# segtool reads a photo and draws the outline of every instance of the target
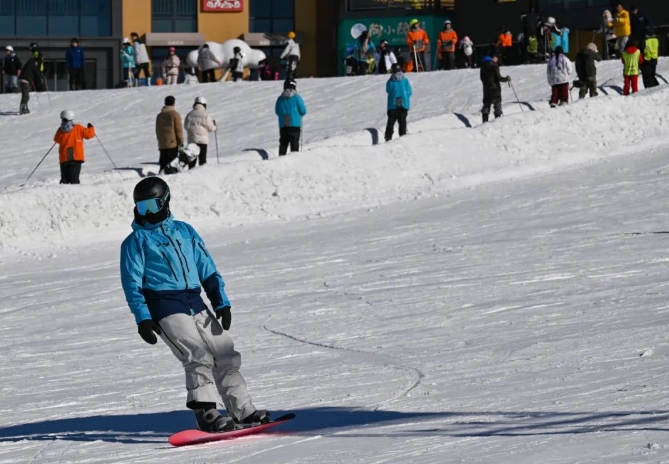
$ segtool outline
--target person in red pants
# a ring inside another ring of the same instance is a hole
[[[637,46],[635,40],[631,39],[622,54],[622,59],[624,66],[623,72],[624,76],[624,84],[623,95],[630,95],[630,86],[632,94],[638,92],[638,80],[640,72],[640,68],[643,63],[643,56]]]
[[[571,61],[565,56],[562,47],[558,46],[554,51],[554,53],[547,65],[547,76],[548,82],[552,89],[552,93],[550,101],[551,108],[569,103],[569,85],[573,68]]]

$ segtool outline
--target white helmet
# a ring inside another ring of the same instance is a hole
[[[6,45],[5,50],[13,52],[14,50],[12,46],[7,46]]]
[[[196,104],[201,104],[205,106],[207,105],[207,102],[205,98],[203,97],[197,96],[194,102],[194,106]]]
[[[127,44],[125,43],[129,44],[131,43],[130,39],[126,37],[126,38],[123,39],[123,44]]]
[[[72,121],[74,119],[75,115],[73,111],[69,110],[63,110],[60,114],[60,118],[68,121]]]

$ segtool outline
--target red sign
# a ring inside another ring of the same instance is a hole
[[[202,0],[202,10],[205,12],[242,12],[244,8],[244,0]]]

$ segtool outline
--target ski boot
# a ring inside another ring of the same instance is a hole
[[[25,114],[29,114],[30,112],[27,104],[21,104],[19,114],[21,115]]]
[[[235,422],[230,417],[225,417],[216,409],[199,409],[194,411],[196,418],[198,429],[205,432],[214,433],[230,431],[235,428]]]
[[[236,423],[243,426],[247,426],[263,424],[270,422],[270,413],[266,410],[256,410],[245,418],[240,421],[235,420]]]

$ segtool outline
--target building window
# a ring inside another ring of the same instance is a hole
[[[7,36],[52,37],[71,37],[75,36],[94,37],[111,37],[111,0],[0,0],[0,35]]]
[[[177,33],[190,32],[197,32],[197,6],[198,2],[194,0],[152,0],[152,32],[173,32]]]
[[[285,35],[289,32],[294,30],[295,24],[295,0],[250,0],[250,32],[272,33]]]

